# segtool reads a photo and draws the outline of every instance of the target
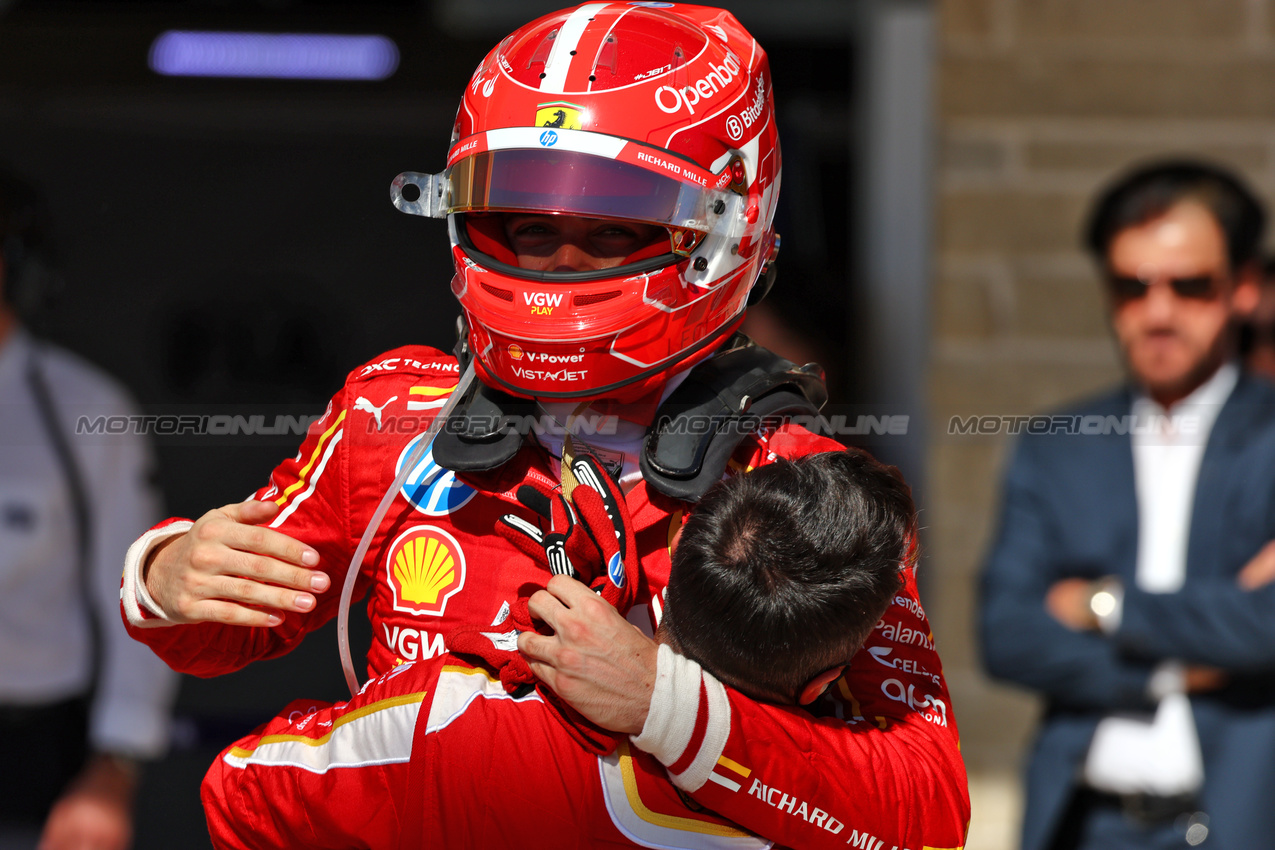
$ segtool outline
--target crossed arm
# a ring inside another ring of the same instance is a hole
[[[1000,530],[982,580],[983,605],[980,620],[983,656],[991,674],[1043,692],[1061,704],[1110,710],[1148,706],[1147,686],[1158,663],[1171,659],[1186,662],[1184,686],[1191,693],[1221,688],[1234,673],[1275,669],[1275,546],[1264,545],[1233,579],[1198,580],[1176,593],[1151,593],[1125,585],[1120,590],[1118,626],[1100,622],[1089,602],[1099,586],[1094,579],[1069,576],[1058,565],[1059,552],[1066,549],[1062,522],[1043,482],[1052,480],[1029,452],[1020,451],[1007,474]]]

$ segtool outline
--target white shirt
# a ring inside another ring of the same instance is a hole
[[[545,415],[552,418],[553,425],[535,436],[548,453],[553,475],[559,476],[565,434],[570,433],[579,450],[584,447],[597,456],[615,477],[626,494],[642,479],[639,461],[649,426],[626,420],[614,415],[599,415],[587,407],[577,415],[573,415],[580,406],[579,402],[540,402],[539,406]],[[684,380],[691,370],[687,369],[672,376],[663,389],[659,403],[663,403]]]
[[[1135,583],[1139,589],[1157,594],[1179,591],[1186,577],[1186,556],[1198,473],[1208,439],[1219,413],[1238,381],[1239,369],[1229,362],[1169,412],[1143,394],[1132,403],[1135,426],[1131,435],[1138,516],[1138,544]],[[1114,793],[1147,793],[1169,796],[1197,791],[1203,780],[1202,760],[1190,705],[1183,688],[1181,664],[1169,660],[1156,669],[1150,689],[1159,702],[1153,717],[1114,715],[1099,721],[1084,767],[1085,780],[1091,787]],[[1106,632],[1119,626],[1119,609],[1101,624]]]
[[[16,330],[0,348],[0,705],[42,705],[84,693],[91,675],[91,631],[83,613],[79,579],[78,531],[68,481],[35,401],[27,374],[34,343],[24,331]],[[75,434],[77,418],[128,415],[136,412],[123,390],[109,377],[68,352],[41,343],[36,354],[63,432],[84,481],[92,531],[89,554],[95,604],[103,641],[98,689],[90,714],[90,742],[95,749],[142,757],[159,756],[168,744],[170,711],[179,679],[149,649],[128,637],[119,614],[119,586],[124,554],[133,538],[159,518],[158,500],[148,478],[153,467],[149,447],[141,435]]]

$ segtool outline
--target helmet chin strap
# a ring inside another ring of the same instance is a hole
[[[584,401],[577,406],[568,418],[563,437],[563,446],[561,458],[561,482],[564,495],[569,501],[573,491],[578,483],[573,471],[574,458],[577,453],[570,430],[575,420],[589,407],[592,402]]]
[[[365,529],[346,573],[339,604],[337,624],[339,651],[344,675],[352,697],[358,694],[361,687],[353,666],[349,643],[349,611],[354,587],[364,559],[374,536],[396,495],[433,444],[434,439],[447,421],[475,379],[475,367],[471,359],[446,404],[428,426],[425,436],[403,464],[394,481],[383,496],[369,523]]]

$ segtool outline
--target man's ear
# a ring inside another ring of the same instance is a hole
[[[670,538],[668,549],[671,558],[680,540],[684,526],[684,522],[679,524]]]
[[[1232,311],[1241,316],[1248,316],[1256,309],[1261,296],[1261,282],[1262,272],[1257,263],[1253,262],[1248,264],[1236,275],[1234,289],[1232,293]]]
[[[802,705],[808,705],[821,695],[828,687],[840,677],[846,665],[839,665],[820,673],[804,685],[800,690],[797,696],[797,704]]]

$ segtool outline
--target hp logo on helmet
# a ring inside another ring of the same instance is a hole
[[[546,147],[552,147],[559,140],[556,131],[548,130],[539,137],[539,142]]]

